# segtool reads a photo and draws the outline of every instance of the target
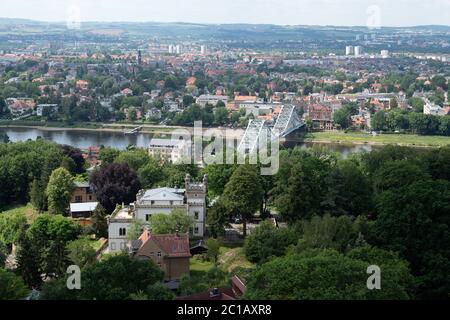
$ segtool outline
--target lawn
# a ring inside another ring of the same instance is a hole
[[[231,272],[238,267],[247,268],[254,268],[254,264],[253,264],[246,259],[244,252],[242,247],[232,248],[221,246],[220,251],[218,259],[218,267],[224,270],[224,271]],[[191,273],[196,274],[200,274],[205,273],[214,267],[214,263],[207,261],[203,261],[197,258],[190,258],[190,267]]]
[[[207,261],[203,261],[199,259],[195,258],[191,258],[190,261],[190,271],[192,275],[201,275],[207,272],[214,267],[214,263]]]
[[[231,248],[225,247],[221,247],[218,261],[221,268],[227,272],[231,272],[238,267],[249,269],[254,268],[254,264],[246,259],[244,251],[242,247]]]
[[[324,132],[308,133],[305,138],[305,142],[329,142],[336,143],[381,144],[394,144],[408,146],[423,146],[436,147],[450,145],[450,137],[442,136],[425,136],[410,134],[379,134],[375,136],[367,133],[359,133],[355,132],[349,133],[334,131],[328,131]]]

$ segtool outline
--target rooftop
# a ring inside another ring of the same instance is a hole
[[[84,181],[75,181],[74,183],[75,187],[80,188],[89,188],[90,186],[88,182]]]
[[[171,188],[163,187],[165,188],[161,188],[146,190],[144,194],[138,199],[138,203],[140,201],[159,201],[163,200],[174,201],[179,201],[184,200],[184,196],[183,195],[185,191],[185,189],[179,189]]]
[[[162,139],[158,139],[154,138],[153,140],[152,138],[149,144],[150,147],[176,147],[180,146],[186,142],[183,140]]]
[[[133,217],[132,211],[130,207],[123,207],[125,208],[121,208],[120,210],[113,214],[114,219],[115,218],[122,219],[132,219]]]
[[[133,242],[133,247],[138,246],[139,248],[137,253],[139,256],[139,250],[143,248],[149,240],[153,240],[160,249],[165,252],[168,257],[191,257],[190,251],[188,234],[167,234],[157,235],[153,234],[148,230],[144,230],[138,240]]]
[[[71,203],[70,206],[70,210],[72,213],[79,212],[87,212],[94,211],[97,207],[99,203],[100,202],[87,202],[85,203]]]

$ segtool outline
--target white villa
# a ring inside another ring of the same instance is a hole
[[[130,243],[127,234],[131,224],[137,219],[142,221],[147,224],[152,214],[168,214],[174,209],[181,209],[185,210],[187,214],[194,218],[195,222],[190,234],[196,237],[203,237],[205,229],[206,201],[208,179],[206,174],[201,182],[192,182],[190,175],[186,175],[185,182],[185,189],[167,188],[168,187],[146,190],[142,190],[138,192],[136,202],[115,212],[108,218],[108,224],[109,252],[116,252],[124,250],[128,248]]]

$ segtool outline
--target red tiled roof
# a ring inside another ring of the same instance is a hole
[[[256,101],[257,97],[255,96],[235,96],[235,101]]]
[[[168,257],[191,257],[190,251],[189,240],[188,234],[184,234],[174,235],[176,234],[157,235],[151,234],[151,232],[145,229],[139,238],[141,244],[140,248],[142,248],[149,240],[153,240],[156,245],[161,248],[161,250],[165,252]]]

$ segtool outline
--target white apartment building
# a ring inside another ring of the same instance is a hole
[[[127,207],[121,209],[112,214],[108,221],[109,252],[117,252],[128,249],[130,244],[128,237],[128,231],[132,223],[138,219],[147,224],[153,214],[169,214],[175,209],[179,209],[183,210],[194,219],[195,223],[190,231],[191,235],[197,237],[203,237],[205,230],[206,206],[206,200],[208,181],[207,175],[204,176],[202,182],[192,182],[190,176],[186,175],[184,189],[170,188],[159,188],[139,191],[136,202]],[[149,225],[150,230],[152,225]]]
[[[345,53],[348,57],[348,55],[352,55],[354,51],[354,47],[352,46],[346,46],[345,52],[347,53]]]
[[[153,157],[160,157],[173,163],[178,163],[181,159],[190,157],[190,143],[185,140],[159,139],[154,138],[150,142],[148,149],[149,155]]]
[[[221,101],[226,105],[228,98],[227,96],[219,95],[201,95],[196,99],[196,103],[201,106],[204,107],[208,104],[215,106]]]

